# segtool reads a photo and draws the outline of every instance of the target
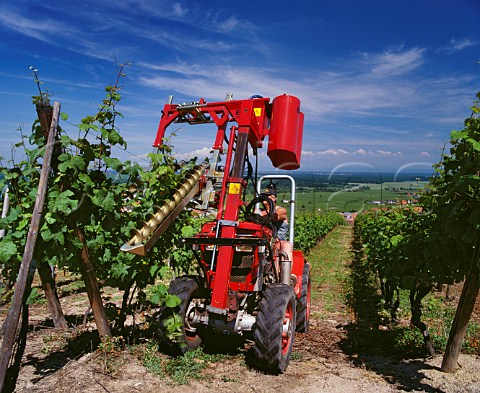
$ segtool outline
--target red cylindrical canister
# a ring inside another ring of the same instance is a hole
[[[302,136],[298,137],[300,116],[300,100],[294,96],[284,94],[275,98],[272,103],[272,111],[269,134],[269,140],[267,153],[274,167],[287,170],[296,169],[300,167],[301,143]],[[303,126],[301,132],[303,135]]]
[[[304,117],[304,113],[300,111],[299,115],[299,119],[297,132],[296,149],[296,153],[298,160],[298,165],[300,166],[303,142],[303,135]]]

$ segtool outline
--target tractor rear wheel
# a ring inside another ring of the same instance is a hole
[[[300,296],[297,301],[297,310],[296,331],[298,332],[307,333],[309,329],[310,312],[311,302],[311,290],[310,269],[310,265],[305,262],[302,275],[302,284],[300,294]]]
[[[256,368],[268,373],[275,374],[279,374],[284,372],[288,365],[292,349],[294,338],[296,322],[296,301],[294,291],[292,287],[284,284],[272,284],[264,289],[259,305],[259,309],[253,334],[255,344],[253,348],[253,361]]]
[[[177,356],[189,351],[197,348],[201,345],[202,340],[198,333],[197,329],[189,324],[189,314],[195,311],[193,300],[199,297],[199,287],[197,282],[191,277],[184,276],[171,281],[168,293],[179,297],[181,302],[176,308],[162,307],[158,319],[159,347],[164,352],[173,356]],[[166,328],[174,315],[180,318],[181,326],[181,332],[172,333]]]

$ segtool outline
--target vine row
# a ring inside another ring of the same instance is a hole
[[[316,245],[319,239],[323,238],[337,225],[345,223],[343,216],[337,212],[323,212],[303,211],[297,215],[295,219],[295,228],[294,226],[295,233],[294,248],[306,252]]]

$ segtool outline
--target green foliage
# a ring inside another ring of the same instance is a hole
[[[477,93],[477,100],[473,103],[471,116],[464,121],[464,129],[457,131],[452,131],[450,138],[450,154],[444,154],[440,163],[436,165],[436,176],[431,180],[428,192],[423,196],[423,201],[436,217],[436,224],[432,231],[433,241],[439,243],[434,248],[432,243],[428,248],[443,264],[448,265],[458,273],[456,279],[460,281],[470,268],[471,264],[475,263],[480,266],[479,250],[478,245],[480,241],[480,122],[478,115],[480,108],[480,93]]]
[[[164,360],[158,351],[158,345],[152,341],[150,341],[144,351],[141,357],[140,357],[145,368],[150,372],[160,377],[161,378],[165,378],[164,364]]]
[[[172,300],[168,296],[167,292],[168,292],[166,284],[156,284],[149,287],[148,292],[148,297],[151,303],[158,305],[165,302],[167,307],[176,307],[180,302],[177,296],[173,298],[178,300],[173,303],[172,304]]]
[[[436,176],[432,178],[421,200],[427,214],[419,214],[411,209],[397,209],[364,211],[356,220],[356,236],[361,238],[368,261],[374,269],[391,278],[402,288],[411,289],[418,285],[430,282],[447,283],[459,282],[463,279],[473,260],[478,264],[478,244],[480,240],[480,164],[480,126],[478,100],[472,108],[472,116],[465,120],[465,129],[451,132],[451,144],[450,155],[443,154],[442,162],[436,165]]]
[[[357,251],[364,253],[367,267],[378,273],[382,290],[386,304],[392,303],[394,292],[400,288],[410,290],[410,301],[412,305],[412,321],[420,328],[421,300],[428,293],[427,289],[432,287],[433,283],[443,283],[450,284],[461,281],[470,270],[471,266],[480,265],[480,257],[478,245],[480,240],[480,151],[480,121],[478,117],[480,97],[479,93],[472,109],[472,116],[465,120],[465,129],[451,132],[450,154],[444,154],[440,163],[436,165],[436,175],[432,178],[421,199],[424,211],[429,214],[418,213],[411,209],[389,209],[366,211],[357,217],[355,225],[356,243],[362,246]],[[432,335],[434,344],[443,348],[447,337],[440,333]],[[432,310],[428,309],[425,316]]]
[[[148,371],[157,375],[161,378],[171,378],[176,385],[185,385],[190,383],[192,379],[201,379],[203,370],[207,368],[210,364],[226,359],[229,355],[219,354],[207,354],[200,348],[187,352],[183,355],[176,358],[166,358],[159,354],[155,343],[151,341],[146,348],[141,357],[144,365]]]
[[[477,322],[473,322],[468,325],[465,337],[463,343],[463,348],[467,353],[471,353],[480,354],[480,324]]]
[[[17,254],[17,247],[13,241],[9,239],[7,239],[0,242],[0,262],[4,263],[9,261],[11,257]]]
[[[416,288],[429,285],[433,282],[443,282],[451,280],[451,271],[447,269],[440,269],[435,258],[430,258],[424,247],[425,242],[429,239],[433,217],[422,213],[410,208],[400,208],[367,210],[358,215],[355,222],[355,235],[361,244],[362,250],[365,254],[370,269],[377,272],[382,279],[389,280],[391,284],[404,289],[412,290]]]
[[[110,374],[114,373],[120,365],[119,358],[119,354],[124,348],[124,342],[123,337],[119,336],[120,337],[105,337],[98,347],[98,351],[100,352],[100,358],[102,362],[104,372]]]
[[[45,303],[45,299],[41,297],[41,296],[37,288],[32,288],[27,300],[26,299],[26,303],[27,305],[36,304],[43,304]]]
[[[188,214],[182,214],[145,258],[120,251],[120,246],[131,238],[131,232],[146,215],[153,212],[153,206],[171,198],[175,188],[193,164],[187,164],[180,171],[172,155],[160,152],[150,155],[152,163],[149,168],[142,168],[139,164],[128,161],[123,162],[114,155],[115,151],[127,148],[116,121],[123,116],[117,109],[121,96],[120,80],[124,76],[122,65],[115,84],[106,88],[105,97],[94,115],[84,117],[78,126],[77,139],[70,137],[59,127],[49,180],[47,196],[34,258],[40,263],[45,263],[77,273],[80,269],[78,254],[82,247],[75,234],[80,230],[84,235],[97,278],[105,284],[127,291],[134,287],[142,294],[148,286],[164,276],[172,267],[178,270],[188,269],[193,256],[188,251],[176,249],[175,242],[182,234],[193,230],[198,224]],[[36,121],[28,138],[30,145],[19,143],[25,150],[25,160],[11,163],[12,168],[0,170],[0,191],[8,184],[11,208],[6,218],[0,219],[0,228],[6,230],[6,236],[0,240],[0,261],[2,265],[2,275],[6,280],[7,287],[11,287],[16,279],[36,198],[37,188],[45,150],[45,136],[40,123]],[[38,111],[51,111],[48,98],[41,89],[38,74],[34,71],[40,95],[34,101]],[[167,300],[167,307],[176,302],[166,296],[166,290],[158,290],[152,299],[156,304]],[[142,295],[139,299],[148,298]]]
[[[193,379],[201,379],[202,377],[201,373],[209,364],[226,358],[229,355],[217,354],[205,354],[202,349],[199,348],[195,350],[188,351],[183,355],[177,358],[173,358],[168,360],[165,365],[165,371],[168,376],[173,379],[174,382],[179,385],[184,385],[189,383]]]
[[[316,245],[319,239],[323,238],[337,225],[344,223],[344,219],[340,214],[335,212],[317,213],[310,211],[304,211],[295,216],[295,227],[294,229],[295,233],[294,248],[306,252]]]

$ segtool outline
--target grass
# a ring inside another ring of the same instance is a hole
[[[377,200],[400,200],[409,198],[407,194],[412,192],[416,192],[423,185],[410,182],[391,182],[382,184],[362,183],[339,185],[335,191],[314,191],[314,189],[305,187],[296,194],[296,205],[299,210],[314,210],[318,209],[327,210],[350,211],[361,211],[372,207],[372,205],[367,204],[366,201]]]
[[[201,379],[204,377],[202,373],[210,364],[224,360],[231,356],[223,354],[212,354],[206,353],[200,348],[187,352],[183,355],[175,358],[168,357],[159,353],[156,343],[150,342],[140,356],[144,365],[148,371],[162,378],[169,378],[176,385],[186,385],[193,379]]]
[[[108,374],[114,374],[122,364],[120,354],[124,347],[123,337],[105,337],[103,341],[99,344],[98,349],[104,372]]]
[[[436,352],[441,353],[445,351],[451,326],[455,315],[455,306],[442,294],[438,292],[432,292],[423,299],[422,320],[427,326]],[[423,337],[418,329],[412,329],[405,327],[399,326],[395,328],[400,331],[396,345],[398,349],[407,352],[412,349],[417,352],[423,348]],[[462,346],[462,351],[466,353],[480,354],[480,323],[473,321],[468,325],[467,330]],[[411,316],[409,307],[408,291],[402,290],[400,293],[400,312],[399,317],[405,320],[409,320]]]
[[[337,226],[323,241],[321,245],[316,247],[308,254],[307,259],[311,263],[312,286],[312,300],[319,300],[324,312],[319,316],[322,318],[327,317],[332,313],[341,311],[346,313],[345,300],[349,292],[349,265],[352,258],[352,254],[350,248],[352,233],[351,227],[347,226]]]
[[[373,205],[367,203],[367,201],[378,200],[404,200],[409,199],[408,193],[418,192],[425,184],[425,182],[418,183],[410,181],[402,182],[366,183],[346,183],[330,184],[327,191],[318,189],[312,186],[302,187],[298,187],[295,197],[295,204],[297,211],[308,210],[326,210],[358,212],[373,207]],[[279,190],[279,200],[290,200],[290,193]],[[253,198],[251,189],[247,199]]]

